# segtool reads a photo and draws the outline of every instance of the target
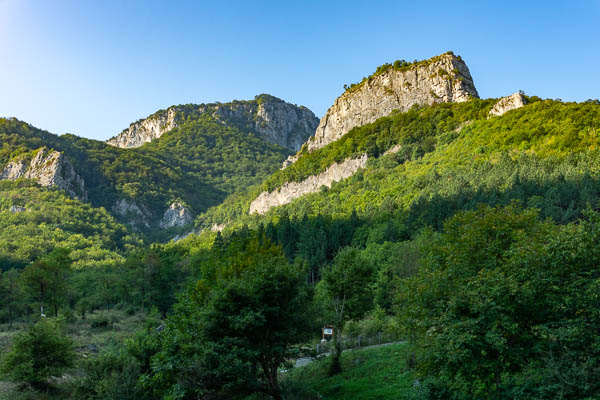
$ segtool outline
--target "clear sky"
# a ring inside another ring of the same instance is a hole
[[[538,1],[317,1],[225,1],[41,0],[0,0],[0,116],[13,116],[54,133],[73,133],[81,136],[104,140],[118,133],[132,122],[174,104],[252,99],[256,94],[269,93],[290,102],[309,107],[320,117],[343,90],[343,85],[359,81],[385,62],[429,58],[451,49],[466,60],[481,97],[500,97],[521,89],[531,95],[577,101],[600,97],[600,0]]]

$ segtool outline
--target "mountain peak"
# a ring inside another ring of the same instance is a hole
[[[381,65],[373,74],[356,84],[345,86],[346,90],[336,101],[321,120],[314,136],[308,143],[309,150],[320,148],[338,139],[353,128],[373,122],[379,118],[391,114],[393,110],[406,111],[415,105],[422,105],[446,102],[462,102],[474,97],[478,98],[478,94],[467,66],[460,56],[448,52],[441,55],[425,60],[408,63],[402,60]]]
[[[199,118],[203,116],[209,116],[223,123],[250,127],[258,136],[271,143],[276,144],[294,151],[298,151],[303,143],[314,133],[318,123],[316,116],[306,107],[296,106],[269,94],[261,94],[256,96],[254,100],[241,101],[237,100],[227,103],[193,104],[172,106],[165,110],[160,110],[146,118],[133,123],[118,135],[108,140],[108,144],[118,147],[126,148],[137,147],[159,138],[165,133],[176,128],[187,121]]]

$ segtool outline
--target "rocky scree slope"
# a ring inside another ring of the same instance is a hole
[[[318,118],[306,107],[293,105],[273,96],[263,94],[250,101],[235,101],[228,103],[195,104],[172,106],[165,110],[161,110],[146,118],[133,123],[118,135],[108,140],[108,144],[118,147],[125,148],[139,147],[158,138],[189,120],[197,118],[202,115],[209,115],[222,123],[234,123],[254,131],[260,137],[270,143],[278,145],[293,151],[298,151],[304,142],[313,134],[318,124]]]

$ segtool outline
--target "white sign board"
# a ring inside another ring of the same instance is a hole
[[[333,335],[333,329],[331,328],[324,328],[323,333],[325,335]]]

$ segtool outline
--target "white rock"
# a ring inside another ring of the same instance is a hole
[[[164,229],[175,227],[179,227],[184,226],[189,224],[193,221],[193,217],[190,210],[183,205],[182,203],[178,202],[173,202],[165,212],[159,226]]]
[[[212,232],[222,232],[226,225],[224,223],[220,224],[215,223],[215,224],[212,225],[210,229],[211,229]]]
[[[192,110],[199,115],[207,114],[224,124],[240,124],[246,127],[251,126],[258,136],[271,143],[276,144],[294,151],[298,151],[304,142],[314,133],[319,121],[317,117],[307,108],[291,104],[270,95],[259,95],[252,101],[236,101],[225,104],[216,103],[204,105],[186,106],[172,106],[166,110],[162,110],[147,118],[131,124],[129,128],[106,142],[111,145],[123,148],[138,147],[160,137],[165,133],[175,128],[185,120]]]
[[[330,188],[334,182],[338,182],[351,176],[358,170],[366,166],[367,159],[367,155],[365,154],[358,158],[345,160],[341,163],[336,163],[332,165],[325,171],[317,175],[313,175],[301,182],[288,182],[274,192],[263,192],[251,203],[249,213],[265,214],[270,208],[287,204],[296,199],[307,194],[317,192],[323,186]]]
[[[521,92],[517,92],[509,96],[504,97],[499,100],[493,107],[489,113],[489,116],[498,116],[502,115],[508,111],[520,108],[524,106],[526,101],[525,98]]]
[[[348,90],[339,97],[321,120],[314,136],[309,140],[308,145],[309,150],[315,150],[339,139],[353,128],[373,122],[379,118],[389,115],[392,111],[397,110],[404,112],[408,110],[414,105],[422,105],[446,102],[463,102],[478,96],[468,68],[462,60],[452,54],[447,53],[432,59],[430,63],[418,64],[407,70],[398,70],[391,68],[383,73],[372,77],[361,85],[358,89]]]
[[[20,178],[31,179],[35,181],[42,186],[55,186],[64,191],[70,196],[85,201],[87,200],[87,194],[85,190],[85,182],[75,171],[73,166],[63,154],[57,151],[51,151],[44,146],[38,150],[28,167],[23,160],[10,162],[5,168],[0,175],[0,179],[8,179],[12,180]]]
[[[20,178],[24,176],[26,171],[27,167],[26,163],[22,160],[14,161],[9,162],[2,172],[0,174],[0,179],[4,179],[15,180]]]

